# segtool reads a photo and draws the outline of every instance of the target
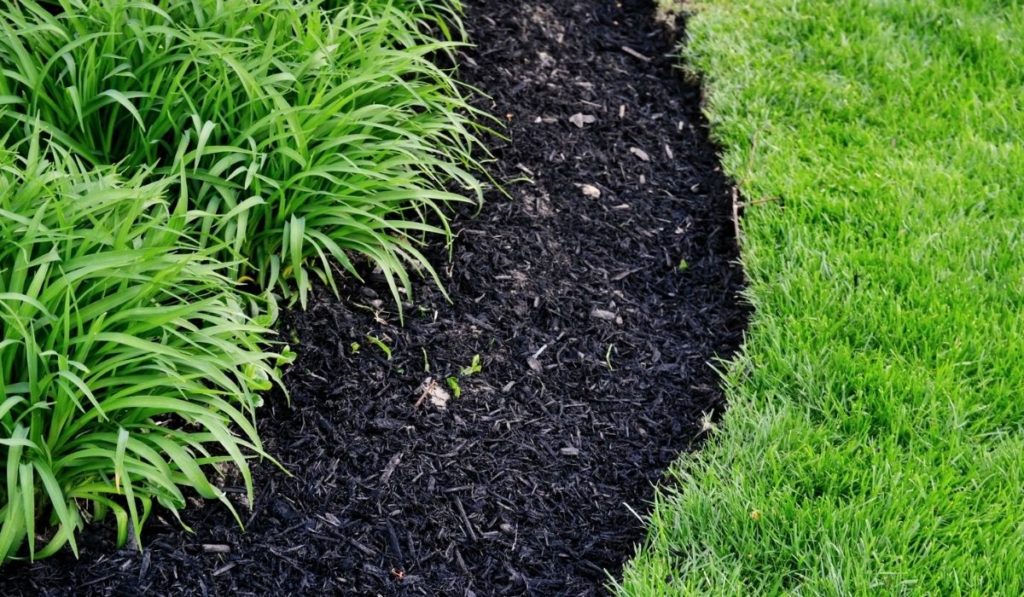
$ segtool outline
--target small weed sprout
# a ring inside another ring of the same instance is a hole
[[[371,334],[367,334],[367,340],[372,344],[383,352],[384,352],[388,360],[392,360],[392,349],[384,342],[382,340]]]
[[[468,377],[476,374],[482,371],[482,366],[480,356],[479,354],[475,354],[470,365],[461,369],[460,374],[463,377]]]
[[[459,381],[458,377],[454,376],[450,376],[446,378],[447,384],[452,391],[455,398],[461,397],[462,391]]]

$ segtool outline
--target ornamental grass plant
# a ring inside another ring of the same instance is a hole
[[[280,383],[279,367],[290,353],[276,350],[271,331],[277,295],[305,304],[315,277],[335,290],[336,275],[381,271],[399,308],[409,298],[412,273],[438,277],[420,248],[430,236],[451,240],[448,218],[453,204],[480,200],[478,114],[468,103],[449,66],[463,38],[456,0],[370,0],[361,2],[274,0],[27,0],[0,2],[0,294],[0,542],[0,558],[48,556],[68,543],[77,554],[76,532],[89,520],[113,516],[120,544],[138,535],[155,505],[177,514],[192,493],[234,507],[221,488],[225,464],[237,469],[253,502],[249,458],[264,455],[254,422],[260,392]],[[238,289],[252,281],[266,292],[257,298]]]
[[[44,5],[30,1],[5,4],[0,13],[0,100],[5,106],[2,129],[27,136],[38,121],[45,132],[90,164],[152,169],[153,176],[175,178],[190,207],[190,220],[201,242],[226,248],[225,260],[240,262],[236,275],[251,275],[263,286],[306,301],[313,274],[333,288],[332,257],[348,274],[359,277],[358,256],[381,270],[398,305],[409,298],[409,269],[435,274],[420,248],[425,236],[452,237],[446,221],[449,204],[480,199],[475,114],[448,70],[434,63],[458,49],[457,3],[423,1],[317,2],[230,0],[167,0],[152,3],[123,0],[63,0]]]
[[[75,542],[76,531],[89,519],[114,515],[121,544],[138,534],[155,504],[177,513],[189,492],[233,506],[218,486],[222,463],[239,469],[252,502],[251,456],[264,456],[254,422],[260,392],[280,382],[281,354],[269,350],[275,295],[305,303],[314,277],[333,288],[338,267],[355,277],[374,267],[384,274],[397,306],[410,299],[411,271],[437,276],[420,249],[429,236],[452,240],[447,218],[454,203],[479,201],[477,117],[448,68],[463,36],[457,0],[372,0],[361,2],[270,0],[31,0],[0,3],[0,216],[0,464],[7,482],[0,489],[0,560],[28,552],[35,559]],[[238,290],[243,281],[256,281],[267,294],[257,299]]]
[[[253,489],[247,459],[262,452],[253,419],[260,392],[279,382],[276,355],[268,351],[270,315],[254,320],[224,272],[226,266],[198,249],[180,232],[185,219],[167,199],[163,183],[143,183],[143,173],[125,180],[108,169],[93,170],[68,154],[41,150],[36,142],[22,157],[9,150],[0,155],[0,327],[0,427],[5,479],[0,481],[0,558],[12,557],[25,542],[31,557],[47,556],[67,542],[75,549],[74,533],[88,519],[113,514],[121,544],[130,531],[137,535],[155,502],[175,513],[185,506],[186,489],[234,508],[216,482],[216,464],[228,461],[239,470],[251,498]]]

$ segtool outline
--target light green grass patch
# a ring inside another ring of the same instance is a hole
[[[701,3],[690,25],[689,63],[706,76],[711,124],[725,149],[724,165],[754,204],[745,214],[743,252],[756,312],[744,354],[730,367],[725,428],[700,454],[682,459],[674,473],[675,486],[662,492],[652,518],[649,539],[626,570],[619,591],[630,595],[779,593],[818,594],[1024,594],[1024,399],[1024,194],[1020,181],[1024,166],[1024,4],[976,0],[767,0],[760,2],[712,0]]]

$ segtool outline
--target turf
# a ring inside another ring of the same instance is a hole
[[[688,63],[706,76],[709,119],[724,150],[724,165],[748,199],[742,247],[755,314],[744,355],[726,368],[730,409],[703,453],[683,458],[652,514],[649,539],[626,570],[618,590],[629,595],[782,593],[817,594],[1021,594],[1024,590],[1024,518],[1024,400],[1020,400],[1024,373],[1024,200],[1019,182],[1024,166],[1024,105],[1019,101],[1024,74],[1024,4],[981,0],[710,1],[702,3],[689,23]]]

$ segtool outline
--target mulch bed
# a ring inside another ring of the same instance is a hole
[[[36,564],[13,564],[3,570],[3,594],[382,594],[386,595],[599,594],[644,537],[641,520],[659,477],[680,452],[700,446],[707,416],[718,417],[725,405],[711,361],[732,354],[740,344],[749,309],[737,298],[743,284],[732,222],[732,188],[722,173],[699,111],[700,92],[674,69],[674,40],[654,19],[651,2],[638,0],[468,1],[467,23],[477,47],[464,55],[462,77],[492,98],[479,104],[508,122],[507,140],[493,139],[495,177],[506,182],[510,198],[493,191],[481,213],[459,219],[453,264],[443,273],[452,303],[424,282],[402,328],[379,281],[345,286],[340,300],[321,292],[306,311],[286,313],[281,330],[302,355],[286,377],[292,401],[269,395],[260,425],[267,449],[288,468],[291,477],[268,463],[255,466],[258,495],[243,534],[222,506],[198,503],[184,514],[195,534],[186,533],[166,514],[158,513],[147,528],[143,552],[115,549],[109,528],[87,530],[80,561],[66,553]],[[483,370],[461,378],[443,410],[423,390],[428,377],[452,393],[445,380],[470,364],[478,354]],[[390,359],[367,335],[380,339],[392,352]]]

